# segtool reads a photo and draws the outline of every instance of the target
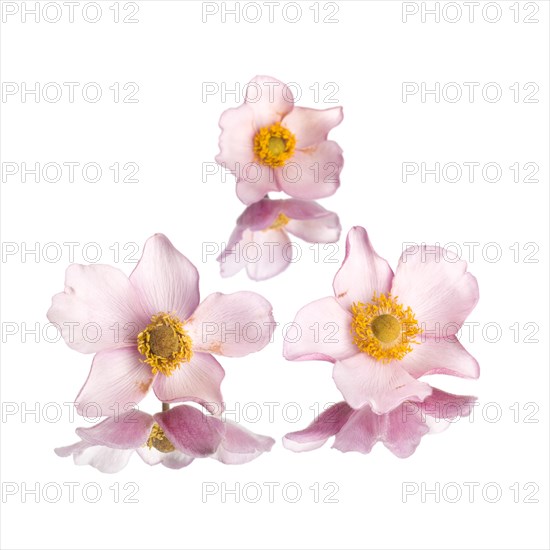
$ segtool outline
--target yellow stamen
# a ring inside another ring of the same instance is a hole
[[[282,167],[294,154],[296,139],[295,135],[279,123],[276,123],[268,127],[261,128],[256,134],[254,138],[254,152],[260,163],[272,167]]]
[[[271,225],[267,228],[262,231],[276,230],[284,227],[290,222],[290,218],[285,215],[284,213],[280,213]]]
[[[419,344],[415,337],[422,332],[410,307],[405,308],[397,302],[397,297],[393,297],[389,294],[381,294],[377,296],[375,292],[370,303],[366,304],[359,302],[353,303],[351,308],[352,316],[352,333],[354,337],[354,342],[361,352],[367,353],[380,362],[385,363],[395,360],[400,360],[412,350],[412,344]]]
[[[168,453],[173,451],[176,449],[166,436],[164,432],[160,426],[156,422],[152,427],[149,437],[146,444],[149,449],[154,448],[163,453]]]
[[[151,323],[137,336],[138,350],[145,358],[144,362],[151,366],[153,374],[159,372],[168,377],[184,362],[189,362],[193,355],[192,346],[192,340],[184,329],[183,323],[177,318],[165,313],[160,313],[151,317]]]

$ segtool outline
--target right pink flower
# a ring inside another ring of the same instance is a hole
[[[335,296],[320,299],[302,308],[296,316],[295,323],[299,328],[300,338],[284,341],[284,356],[289,360],[326,360],[334,363],[333,378],[349,406],[358,409],[368,404],[376,414],[385,414],[406,401],[422,402],[432,391],[432,387],[417,379],[426,374],[448,374],[468,378],[478,378],[479,365],[458,340],[456,334],[477,303],[479,296],[477,280],[467,270],[467,264],[451,252],[436,246],[416,246],[407,248],[400,258],[395,275],[387,262],[376,253],[363,227],[353,227],[347,237],[345,258],[333,282]],[[337,334],[324,335],[310,328],[317,323],[320,328],[338,326]]]

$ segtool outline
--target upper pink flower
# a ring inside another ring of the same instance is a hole
[[[470,414],[476,399],[470,396],[460,396],[447,393],[432,387],[433,393],[422,402],[407,401],[388,413],[379,415],[374,413],[369,405],[354,409],[344,402],[337,403],[325,411],[305,429],[287,434],[282,440],[285,447],[296,452],[308,451],[322,447],[331,436],[336,436],[332,447],[344,452],[355,451],[368,454],[379,440],[394,454],[400,458],[406,458],[413,454],[425,433],[438,433],[449,427],[451,422]]]
[[[72,455],[76,465],[90,465],[105,473],[116,473],[126,466],[131,456],[135,451],[149,466],[161,463],[168,468],[177,469],[187,466],[196,458],[210,457],[227,464],[241,464],[252,460],[263,453],[269,451],[274,443],[273,439],[266,436],[255,434],[231,421],[224,421],[212,416],[207,416],[197,409],[186,405],[181,405],[164,412],[158,413],[153,416],[137,410],[131,410],[117,417],[111,417],[90,428],[77,428],[76,433],[82,440],[70,446],[54,449],[58,455],[64,457]]]
[[[339,177],[343,164],[342,150],[336,142],[327,140],[328,132],[343,120],[342,107],[320,110],[294,106],[294,97],[289,87],[274,78],[266,76],[257,76],[248,85],[244,105],[226,110],[221,116],[219,124],[222,131],[219,142],[220,152],[216,158],[217,162],[232,172],[237,177],[237,195],[244,204],[252,204],[263,197],[270,191],[282,191],[295,198],[314,199],[331,196],[339,186]]]
[[[458,341],[456,334],[478,301],[479,293],[476,279],[468,272],[466,262],[458,259],[454,253],[437,247],[421,246],[407,248],[401,256],[395,275],[385,260],[374,251],[365,229],[354,226],[347,235],[345,260],[334,278],[334,297],[323,298],[304,307],[298,312],[295,321],[301,328],[301,338],[295,342],[285,341],[284,354],[288,360],[320,359],[334,362],[333,378],[348,404],[357,409],[368,403],[377,414],[388,412],[407,400],[421,401],[431,393],[431,386],[417,380],[421,375],[438,373],[473,378],[479,377],[479,364]],[[315,322],[321,327],[339,325],[337,335],[323,335],[309,329]]]
[[[328,243],[337,241],[340,236],[341,226],[337,215],[325,209],[316,202],[296,199],[272,200],[266,198],[247,207],[241,215],[227,245],[219,257],[221,276],[226,277],[232,276],[245,267],[250,278],[256,280],[264,280],[279,274],[293,261],[294,251],[288,233],[311,243]]]
[[[142,257],[129,278],[122,271],[107,265],[70,265],[66,271],[65,290],[53,297],[52,305],[47,314],[49,320],[59,326],[63,338],[71,348],[84,353],[96,353],[88,379],[75,400],[78,414],[86,415],[88,404],[94,404],[91,415],[108,416],[127,405],[141,402],[152,384],[156,395],[162,402],[193,401],[201,403],[211,410],[222,410],[220,385],[225,371],[210,353],[238,357],[260,350],[269,343],[273,322],[271,303],[252,291],[226,295],[219,293],[212,294],[199,304],[199,275],[192,263],[176,249],[164,235],[156,234],[146,242]]]

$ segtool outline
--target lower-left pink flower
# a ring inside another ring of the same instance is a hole
[[[61,457],[72,456],[76,465],[91,465],[103,473],[115,473],[126,467],[134,451],[149,465],[163,464],[167,468],[179,469],[189,465],[196,458],[210,457],[226,464],[240,464],[251,461],[263,453],[269,451],[274,443],[273,439],[266,436],[255,434],[231,421],[223,421],[213,416],[205,415],[196,408],[186,405],[180,405],[169,410],[158,413],[153,416],[139,410],[131,410],[117,417],[111,417],[92,427],[86,428],[77,428],[76,433],[82,440],[69,446],[56,449],[55,452]]]
[[[66,343],[72,348],[83,353],[95,353],[88,379],[75,400],[76,411],[82,416],[111,416],[115,410],[126,410],[143,399],[151,386],[158,399],[166,403],[194,401],[203,405],[210,411],[223,411],[223,404],[220,386],[225,372],[211,353],[236,357],[259,351],[269,343],[274,324],[271,304],[260,295],[248,291],[229,294],[213,293],[200,303],[198,272],[194,265],[174,247],[164,235],[156,234],[146,241],[141,259],[129,277],[116,268],[106,265],[70,265],[66,272],[64,292],[55,295],[47,315],[49,320],[57,325]]]

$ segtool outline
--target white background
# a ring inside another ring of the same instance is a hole
[[[482,365],[478,382],[437,376],[428,381],[449,392],[477,395],[480,404],[471,419],[464,419],[439,436],[427,436],[411,459],[399,460],[379,444],[370,455],[339,453],[328,445],[313,453],[293,454],[279,442],[284,433],[305,427],[313,418],[315,407],[342,399],[331,380],[331,364],[316,362],[290,363],[281,358],[282,336],[261,352],[242,359],[222,359],[227,374],[222,389],[229,409],[237,409],[242,424],[278,440],[272,452],[247,465],[232,468],[210,460],[198,460],[181,472],[145,466],[136,455],[124,471],[112,477],[57,457],[52,448],[75,442],[74,428],[86,424],[61,403],[73,401],[87,374],[92,359],[39,336],[3,333],[1,376],[1,473],[3,485],[43,489],[47,483],[77,483],[72,504],[66,488],[58,502],[35,496],[3,495],[0,545],[9,548],[548,548],[548,2],[519,2],[519,23],[514,22],[513,2],[492,3],[485,16],[499,21],[488,23],[479,4],[470,23],[466,4],[458,2],[463,16],[454,24],[455,10],[422,22],[420,11],[403,22],[401,1],[337,1],[336,23],[322,22],[334,9],[320,2],[320,22],[314,22],[313,2],[300,2],[302,14],[294,24],[295,9],[280,2],[271,24],[267,8],[259,1],[235,22],[235,15],[216,13],[203,21],[201,1],[138,2],[137,23],[114,23],[113,1],[106,1],[99,22],[86,23],[80,3],[70,24],[67,6],[59,22],[35,21],[34,16],[6,15],[1,28],[2,80],[19,85],[58,83],[65,93],[57,103],[18,94],[2,98],[2,163],[98,163],[104,172],[98,183],[85,182],[78,168],[72,184],[66,171],[58,183],[22,181],[20,173],[2,180],[1,211],[2,241],[19,252],[2,257],[2,322],[22,328],[44,327],[51,296],[63,288],[64,271],[70,262],[66,242],[76,242],[74,262],[85,263],[95,252],[87,243],[99,243],[103,261],[130,273],[134,265],[122,249],[161,231],[200,268],[202,295],[250,288],[268,297],[281,324],[291,321],[300,306],[331,293],[331,281],[343,256],[342,239],[333,264],[321,248],[320,261],[303,242],[301,259],[276,279],[255,284],[242,273],[227,281],[220,278],[214,256],[203,258],[203,243],[225,242],[241,209],[231,176],[218,173],[203,181],[202,169],[217,153],[219,114],[242,101],[231,95],[202,97],[204,82],[241,90],[255,74],[266,74],[301,86],[300,105],[321,108],[343,105],[346,119],[330,134],[345,150],[341,190],[321,204],[339,213],[345,233],[353,225],[365,225],[378,252],[395,267],[404,242],[455,243],[479,282],[481,299],[468,321],[478,323],[471,339],[463,332],[461,340]],[[495,162],[503,169],[499,182],[485,182],[479,167],[472,184],[465,173],[458,183],[401,177],[402,163]],[[465,94],[457,103],[417,94],[402,102],[402,82],[427,83],[478,82],[472,103]],[[219,493],[202,502],[202,482],[264,488],[257,504]],[[109,165],[136,162],[138,183],[115,183]],[[514,182],[511,164],[538,164],[537,182]],[[137,82],[136,103],[115,102],[111,85]],[[89,81],[100,84],[104,96],[94,104],[83,99],[81,89]],[[490,81],[503,89],[500,101],[487,102],[480,91]],[[82,490],[87,482],[103,490],[98,503],[87,502]],[[296,504],[281,492],[287,483],[298,484],[304,493]],[[525,103],[524,83],[538,85],[537,103]],[[419,493],[402,500],[402,483],[418,483]],[[326,483],[337,484],[336,503],[324,502]],[[50,262],[41,255],[47,243],[58,243],[64,253],[58,258],[50,244]],[[71,104],[64,82],[81,83]],[[119,2],[120,19],[134,11],[129,2]],[[434,489],[439,483],[439,504],[419,488]],[[266,483],[280,482],[270,503]],[[479,483],[470,503],[466,482]],[[503,490],[499,501],[490,503],[495,485]],[[134,486],[138,503],[123,503]],[[265,402],[279,402],[272,420]],[[316,482],[321,488],[320,503],[309,488]],[[258,23],[246,22],[256,16],[256,5],[263,9]],[[518,103],[509,86],[521,85]],[[452,483],[462,488],[462,496],[454,503],[455,492]],[[494,342],[494,323],[501,327],[501,338]],[[39,246],[39,257],[20,251]],[[118,503],[111,488],[117,482],[121,490]],[[153,397],[141,408],[156,411]],[[323,101],[334,89],[337,103]],[[510,327],[519,322],[518,343]],[[518,484],[519,503],[509,487]],[[20,412],[37,407],[37,416]],[[56,18],[55,5],[45,17]]]

